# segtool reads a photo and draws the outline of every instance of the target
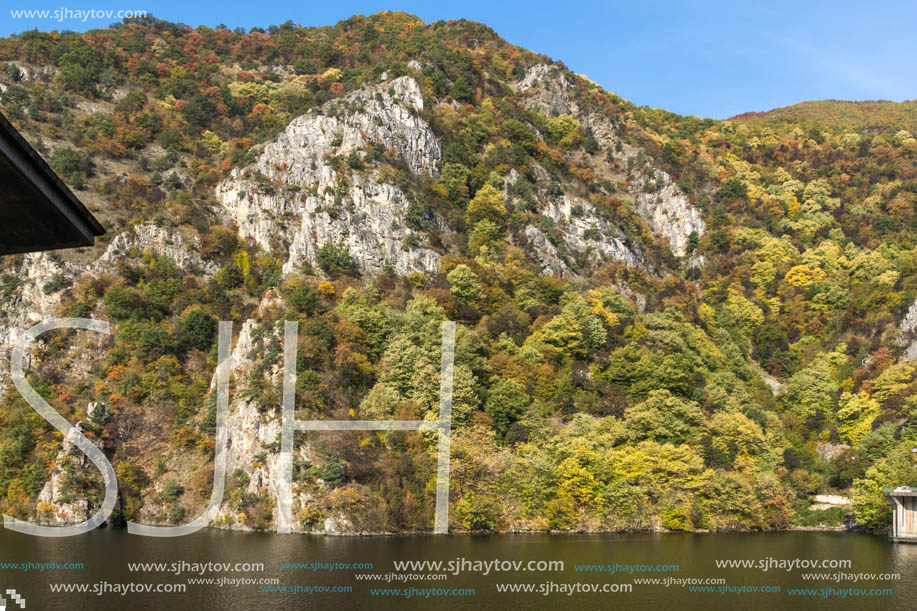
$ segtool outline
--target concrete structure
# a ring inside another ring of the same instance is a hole
[[[893,519],[889,537],[894,541],[917,543],[917,487],[901,486],[893,488],[884,488],[883,493],[891,502],[893,506]],[[912,448],[912,456],[915,462],[915,468],[917,468],[917,448]]]
[[[889,536],[893,541],[912,542],[917,543],[917,488],[902,486],[894,488],[885,488],[883,491],[885,495],[893,504],[893,521]]]
[[[104,234],[102,226],[64,184],[49,166],[4,117],[0,114],[0,255],[93,245],[95,237]]]

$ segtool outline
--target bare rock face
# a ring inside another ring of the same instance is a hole
[[[833,460],[845,451],[851,448],[846,444],[836,444],[825,442],[819,442],[817,445],[816,451],[820,458],[829,462]]]
[[[904,352],[901,357],[901,361],[908,362],[917,360],[917,299],[908,310],[899,326],[899,335],[897,339],[897,343],[905,348]]]
[[[551,116],[557,114],[567,114],[574,115],[579,113],[579,106],[570,98],[570,93],[575,86],[563,73],[558,67],[545,64],[540,64],[532,67],[528,70],[524,78],[514,86],[517,91],[528,94],[527,105],[536,108],[544,114]]]
[[[62,295],[59,291],[45,290],[51,281],[57,277],[68,283],[77,273],[69,264],[47,253],[29,253],[24,256],[17,275],[19,282],[10,297],[2,306],[2,315],[0,315],[0,378],[10,379],[10,358],[12,349],[18,340],[21,332],[42,321],[57,317]],[[6,388],[4,383],[0,388],[0,399]]]
[[[133,251],[137,253],[149,252],[170,258],[179,268],[186,270],[199,270],[206,276],[212,276],[219,268],[214,262],[203,259],[198,253],[200,249],[200,241],[196,235],[187,235],[176,228],[162,227],[151,223],[139,224],[119,234],[111,242],[104,253],[90,266],[90,272],[99,273],[109,270],[112,263],[121,257],[130,256]]]
[[[264,249],[287,258],[283,269],[286,274],[307,263],[315,265],[317,252],[324,244],[337,243],[346,245],[360,272],[378,273],[390,264],[396,273],[436,272],[440,255],[432,249],[406,245],[405,238],[411,233],[404,221],[411,202],[402,189],[386,180],[371,162],[364,170],[342,171],[331,161],[334,156],[363,159],[370,146],[398,155],[413,174],[422,177],[435,177],[441,148],[429,125],[417,115],[424,103],[419,86],[413,78],[406,76],[360,90],[341,101],[326,104],[320,113],[310,113],[292,121],[278,140],[265,146],[259,160],[250,167],[234,171],[231,179],[219,184],[215,193],[243,237],[252,239]],[[445,224],[438,218],[434,221],[445,231]]]
[[[677,256],[684,256],[687,252],[687,247],[690,235],[695,232],[699,238],[705,232],[706,226],[699,210],[693,206],[667,173],[658,170],[656,178],[659,189],[648,193],[641,192],[636,197],[636,208],[639,215],[645,220],[656,235],[666,239],[673,254]]]
[[[279,498],[282,476],[278,448],[281,434],[281,405],[264,405],[260,399],[238,393],[230,402],[227,422],[228,444],[227,463],[227,478],[240,469],[248,478],[246,493],[260,497],[266,496],[275,501]],[[242,389],[246,388],[253,371],[260,362],[263,355],[253,338],[257,325],[257,321],[253,318],[245,321],[238,333],[238,339],[232,351],[231,381]],[[222,503],[216,522],[232,530],[251,530],[251,526],[246,524],[243,513],[233,506],[227,495]],[[310,499],[293,485],[293,531],[302,530],[296,517],[302,507],[309,503]],[[277,360],[265,373],[271,385],[282,386],[282,360]],[[293,455],[294,461],[309,460],[311,447],[307,444],[294,445]],[[268,294],[260,305],[259,312],[282,303],[275,295]],[[282,331],[275,329],[265,335],[268,341],[282,341]],[[278,508],[276,501],[272,513],[276,525]],[[211,390],[216,382],[214,373]]]
[[[823,494],[819,495],[814,495],[813,500],[818,503],[830,506],[848,507],[853,505],[853,501],[848,497],[844,495],[828,494]]]
[[[637,160],[640,150],[621,140],[614,124],[607,115],[583,111],[572,95],[575,86],[565,74],[556,67],[541,63],[529,69],[524,78],[515,84],[515,90],[526,96],[526,104],[549,116],[557,114],[568,114],[579,120],[583,126],[590,129],[597,142],[607,149],[623,166]],[[686,255],[689,236],[695,232],[699,238],[705,232],[706,226],[699,210],[692,205],[686,196],[666,172],[656,169],[654,183],[649,191],[644,190],[644,183],[636,182],[629,188],[634,200],[636,212],[647,224],[655,235],[666,240],[673,254],[680,256]]]
[[[55,468],[39,494],[36,514],[41,524],[52,526],[62,526],[80,523],[90,518],[96,509],[92,507],[88,499],[80,495],[75,496],[70,494],[67,469],[80,469],[88,463],[87,458],[76,445],[76,437],[82,426],[78,424],[71,431],[70,435],[62,440],[62,447],[55,460]]]
[[[36,513],[41,524],[49,526],[63,526],[77,524],[91,518],[91,513],[88,500],[83,498],[68,499],[64,492],[67,478],[66,473],[62,470],[56,468],[38,496],[38,503]]]
[[[646,260],[642,252],[633,250],[628,246],[624,234],[595,213],[594,209],[590,203],[582,199],[565,195],[557,199],[551,200],[542,209],[542,214],[552,219],[555,226],[563,229],[564,241],[567,246],[581,252],[589,252],[600,259],[608,261],[618,261],[634,267],[646,267]]]
[[[583,263],[621,262],[630,266],[650,269],[645,254],[636,246],[630,244],[623,232],[597,213],[592,203],[587,200],[566,194],[553,197],[546,193],[547,172],[536,167],[539,179],[539,211],[543,219],[549,219],[543,227],[527,226],[524,231],[529,252],[542,266],[543,273],[564,276],[576,276],[576,257],[584,258]],[[512,169],[504,182],[504,190],[507,201],[515,202],[510,188],[520,176]]]
[[[12,62],[18,70],[19,76],[19,80],[23,82],[49,82],[60,72],[55,66],[37,66],[22,61]]]

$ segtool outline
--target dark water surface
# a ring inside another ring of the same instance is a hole
[[[84,563],[83,570],[0,568],[0,590],[14,589],[27,600],[27,608],[45,611],[102,611],[268,609],[275,611],[302,609],[341,611],[356,609],[473,609],[481,611],[532,610],[676,609],[703,611],[718,609],[753,609],[762,611],[863,609],[917,610],[917,545],[893,544],[881,537],[828,532],[697,534],[586,535],[407,536],[346,538],[241,533],[207,530],[181,538],[147,538],[128,534],[125,530],[102,530],[72,538],[38,538],[0,529],[0,563]],[[487,575],[467,570],[446,580],[395,582],[356,580],[356,573],[381,574],[396,572],[392,561],[454,560],[460,558],[473,561],[564,561],[563,571],[492,571]],[[188,578],[279,578],[281,586],[351,586],[351,593],[263,593],[261,585],[224,586],[188,584]],[[129,571],[128,562],[168,563],[264,563],[264,572],[209,572],[202,574]],[[51,593],[50,584],[87,584],[90,589],[100,583],[187,584],[186,593]],[[498,593],[495,584],[633,584],[630,593]],[[634,579],[663,578],[723,578],[729,587],[780,586],[781,591],[735,593],[691,592],[687,586],[634,584]],[[850,567],[815,569],[717,569],[715,560],[764,560],[851,560]],[[373,596],[369,588],[474,589],[474,596]],[[615,565],[678,565],[678,572],[601,573],[576,571],[574,565]],[[900,580],[804,580],[803,573],[900,574]],[[372,563],[370,570],[337,570],[281,569],[281,563]],[[835,589],[832,595],[791,596],[789,588]],[[854,595],[849,589],[868,590],[891,587],[892,595]]]

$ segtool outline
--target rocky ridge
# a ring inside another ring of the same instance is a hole
[[[524,78],[513,85],[516,91],[526,96],[525,103],[549,116],[565,114],[580,118],[584,126],[590,129],[598,142],[613,154],[622,165],[626,166],[640,158],[641,151],[619,137],[617,128],[606,115],[590,110],[584,112],[572,96],[574,85],[557,67],[544,64],[539,64],[529,69]],[[680,256],[687,254],[688,239],[694,232],[699,237],[705,233],[706,225],[699,210],[691,204],[687,197],[667,173],[657,169],[650,190],[644,190],[645,182],[634,183],[630,187],[630,193],[634,200],[636,211],[649,226],[655,235],[666,240],[673,254]]]
[[[439,144],[429,125],[415,114],[423,108],[423,98],[417,82],[408,75],[358,91],[339,102],[326,103],[321,113],[310,113],[292,121],[277,140],[267,145],[254,166],[233,171],[233,178],[217,186],[217,196],[230,220],[238,225],[241,236],[255,241],[267,251],[281,254],[285,259],[283,269],[286,274],[307,263],[316,266],[318,250],[327,243],[345,243],[360,273],[380,273],[388,264],[402,276],[412,272],[436,273],[440,254],[431,248],[406,246],[405,239],[412,233],[404,224],[410,201],[402,189],[385,181],[372,166],[366,173],[341,173],[330,163],[332,157],[352,155],[353,165],[361,163],[371,145],[394,151],[415,175],[433,178],[441,152]],[[433,220],[445,230],[445,224],[439,219]]]

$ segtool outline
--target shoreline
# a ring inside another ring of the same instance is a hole
[[[520,536],[531,535],[631,535],[638,534],[645,535],[656,534],[671,535],[704,534],[759,533],[812,532],[840,532],[859,535],[863,534],[887,538],[887,531],[872,531],[859,527],[849,527],[843,526],[793,526],[771,529],[699,529],[687,531],[672,530],[661,528],[633,530],[526,530],[518,529],[483,531],[450,530],[448,535],[477,536],[508,535]],[[433,535],[432,531],[380,531],[341,532],[295,531],[288,534],[320,537],[375,537],[418,536]],[[279,534],[272,530],[225,528],[217,526],[209,526],[200,530],[255,534]],[[105,524],[96,530],[126,530],[126,526]]]

